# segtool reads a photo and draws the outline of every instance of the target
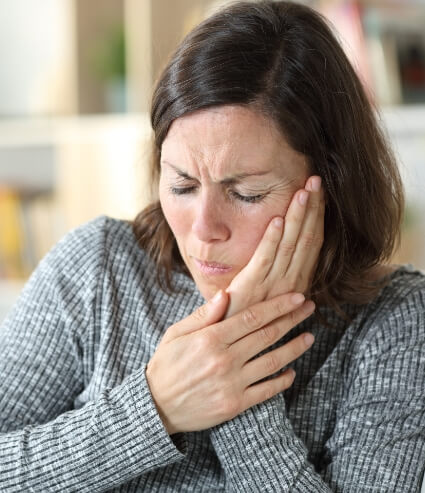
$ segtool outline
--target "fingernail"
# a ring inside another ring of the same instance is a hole
[[[317,192],[320,190],[321,184],[321,179],[319,176],[315,176],[312,180],[312,190],[316,192]]]
[[[223,293],[222,290],[219,290],[214,296],[211,300],[212,303],[217,303],[219,302],[221,298]]]
[[[273,225],[278,228],[281,228],[283,224],[283,219],[281,217],[277,217],[273,219]]]
[[[305,296],[304,295],[300,293],[296,293],[291,297],[291,301],[295,304],[300,304],[305,300]]]
[[[309,300],[304,305],[304,307],[303,307],[306,313],[312,313],[314,311],[315,307],[315,303],[313,301]]]
[[[305,205],[307,202],[308,196],[308,192],[304,191],[301,191],[299,194],[298,199],[301,205]]]
[[[312,345],[315,339],[313,335],[309,333],[304,336],[304,340],[307,346],[308,346]]]

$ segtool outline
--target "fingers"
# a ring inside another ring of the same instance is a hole
[[[290,204],[285,217],[285,225],[282,239],[280,242],[274,263],[270,273],[272,276],[281,277],[286,271],[294,253],[305,215],[309,198],[309,193],[305,190],[299,190],[294,196],[294,197]]]
[[[235,315],[211,327],[214,331],[219,341],[229,346],[260,328],[262,328],[281,317],[290,313],[304,302],[304,296],[296,293],[288,293],[256,304],[241,311]]]
[[[212,325],[222,319],[225,313],[228,303],[228,295],[221,290],[216,293],[214,297],[205,304],[200,307],[189,316],[170,327],[164,336],[164,339],[169,340],[174,339],[181,336],[206,327]]]
[[[311,301],[307,301],[296,309],[241,339],[232,345],[231,350],[243,366],[253,357],[269,347],[279,340],[293,328],[307,318],[314,312],[315,304]],[[254,380],[250,382],[257,381],[267,375],[260,375]],[[282,366],[273,371],[281,370]]]
[[[295,378],[295,371],[292,369],[288,369],[277,377],[272,379],[270,379],[265,382],[253,385],[247,388],[244,393],[242,408],[241,412],[242,412],[251,407],[264,401],[269,399],[275,395],[288,389],[292,384]]]
[[[306,281],[310,288],[312,280],[317,266],[320,250],[323,244],[324,238],[324,227],[325,205],[324,197],[322,191],[322,196],[319,204],[317,221],[316,222],[316,231],[315,229],[313,244],[310,253],[305,261],[303,269],[310,277]]]
[[[306,188],[309,192],[308,210],[303,223],[301,229],[296,247],[287,271],[288,278],[296,279],[304,285],[302,287],[297,284],[297,290],[302,291],[307,288],[308,283],[314,274],[313,269],[316,264],[323,241],[324,208],[324,194],[321,185],[321,179],[317,176],[313,176],[307,181]]]
[[[249,262],[245,268],[245,274],[244,281],[245,283],[255,279],[256,282],[262,282],[267,276],[275,260],[276,252],[282,237],[283,225],[283,219],[279,217],[275,217],[270,222],[261,240]],[[227,292],[231,292],[230,288]]]
[[[299,358],[303,353],[309,349],[314,341],[314,337],[311,342],[307,343],[305,339],[306,333],[303,333],[290,341],[283,346],[276,349],[265,354],[260,357],[246,363],[242,370],[242,376],[244,384],[248,386],[279,371],[290,363]]]

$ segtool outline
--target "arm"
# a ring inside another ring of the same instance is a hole
[[[156,468],[165,466],[182,459],[185,453],[178,450],[166,431],[153,404],[143,370],[129,376],[120,386],[103,391],[97,400],[89,403],[79,410],[66,412],[49,422],[41,425],[29,425],[19,430],[0,434],[0,490],[7,492],[37,491],[50,492],[71,492],[76,491],[90,493],[104,491],[129,481]]]
[[[94,323],[93,303],[98,290],[101,286],[105,233],[104,218],[99,218],[82,228],[70,233],[53,248],[36,269],[0,329],[0,491],[14,492],[29,491],[103,491],[153,469],[177,461],[183,457],[166,432],[157,412],[142,368],[114,388],[104,390],[96,400],[77,410],[73,409],[74,400],[83,391],[84,383],[90,378],[85,361],[89,359],[85,340]]]
[[[263,402],[239,415],[232,420],[224,423],[213,428],[210,435],[212,443],[225,473],[228,487],[228,491],[263,492],[298,492],[309,493],[313,491],[319,493],[333,491],[314,470],[313,466],[307,461],[307,449],[300,439],[294,434],[291,424],[286,415],[284,398],[282,392],[269,400]]]
[[[323,492],[389,492],[399,493],[420,491],[425,461],[425,407],[423,387],[424,363],[423,354],[425,347],[423,328],[425,324],[423,295],[416,294],[410,304],[411,308],[409,318],[404,310],[390,322],[370,328],[373,337],[363,341],[347,370],[346,386],[343,397],[337,410],[334,431],[326,443],[323,467],[317,472],[307,460],[307,451],[303,443],[294,433],[286,414],[283,396],[279,394],[225,423],[211,430],[211,439],[228,480],[229,490],[240,491]]]

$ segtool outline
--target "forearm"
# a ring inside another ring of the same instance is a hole
[[[182,459],[184,455],[176,447],[166,432],[152,401],[143,369],[126,379],[122,384],[110,390],[103,391],[97,400],[89,403],[80,410],[67,412],[57,417],[54,421],[39,426],[28,426],[18,431],[0,434],[0,490],[9,492],[36,491],[51,492],[55,491],[67,492],[76,491],[93,493],[103,491],[127,482],[153,469],[167,465]]]
[[[249,409],[232,420],[217,426],[211,430],[211,440],[222,466],[225,471],[230,491],[245,491],[249,492],[268,491],[310,493],[314,491],[319,493],[332,491],[329,487],[317,473],[307,459],[307,449],[300,439],[295,435],[290,422],[285,413],[285,403],[282,393],[271,400]]]

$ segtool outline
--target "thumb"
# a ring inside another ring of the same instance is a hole
[[[193,313],[168,329],[167,333],[170,332],[168,339],[174,339],[183,335],[188,334],[197,330],[202,329],[219,321],[224,317],[228,303],[228,295],[223,290],[219,290],[214,296],[213,298],[193,312]]]

